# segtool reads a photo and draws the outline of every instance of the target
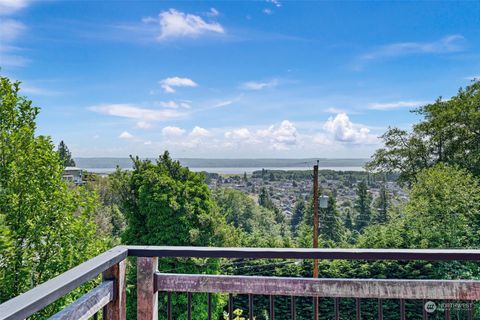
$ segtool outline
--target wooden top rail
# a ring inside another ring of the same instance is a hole
[[[358,279],[326,279],[279,277],[207,275],[181,274],[171,274],[155,273],[156,290],[171,292],[190,292],[229,293],[242,294],[327,297],[364,298],[395,299],[469,300],[480,300],[480,281],[466,280],[412,280]]]
[[[99,255],[34,288],[0,305],[0,320],[9,320],[24,319],[52,303],[78,287],[82,284],[94,278],[109,268],[123,260],[127,257],[128,249],[124,247],[118,246]]]
[[[291,248],[229,248],[207,247],[157,246],[127,246],[129,256],[144,257],[193,257],[216,258],[237,258],[270,259],[274,258],[285,259],[331,259],[360,260],[415,260],[438,261],[480,261],[480,250],[436,249],[313,249]]]

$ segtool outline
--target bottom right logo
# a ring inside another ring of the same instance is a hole
[[[437,308],[437,306],[435,302],[431,301],[427,301],[424,306],[426,312],[431,313],[433,313]]]

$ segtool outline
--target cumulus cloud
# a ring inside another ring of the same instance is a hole
[[[400,108],[405,107],[411,108],[418,107],[429,103],[425,101],[397,101],[399,102],[381,103],[371,103],[368,105],[368,109],[377,110],[388,110]]]
[[[190,134],[189,134],[190,136],[195,138],[206,137],[210,135],[210,133],[207,129],[197,126],[195,126],[192,130]]]
[[[186,113],[175,110],[160,110],[150,109],[144,108],[129,104],[104,104],[90,107],[89,110],[102,114],[114,116],[140,120],[145,121],[163,121],[175,118],[186,116]]]
[[[189,37],[198,37],[205,34],[221,34],[225,33],[224,27],[217,22],[212,21],[208,22],[198,15],[184,13],[174,9],[170,9],[160,13],[158,18],[147,17],[143,19],[143,23],[158,23],[160,26],[160,35],[156,38],[160,41],[174,38]],[[211,17],[218,15],[218,11],[212,8],[209,13]]]
[[[199,85],[192,80],[188,78],[184,78],[178,77],[174,76],[176,77],[169,77],[165,79],[164,79],[159,82],[161,86],[166,93],[171,93],[175,92],[174,86],[175,87],[196,87]]]
[[[364,126],[356,124],[350,121],[349,116],[345,113],[339,113],[334,117],[330,117],[323,127],[326,132],[332,135],[332,136],[336,141],[343,142],[359,144],[366,144],[373,143],[377,142],[377,138],[370,133],[370,129]]]
[[[185,130],[178,127],[171,126],[167,126],[162,129],[162,134],[167,137],[178,137],[182,136],[185,132]]]
[[[278,81],[277,79],[273,79],[273,80],[265,82],[256,81],[252,81],[244,82],[240,87],[245,90],[249,90],[256,91],[268,88],[270,88],[274,87],[278,85]]]
[[[229,130],[225,132],[224,137],[231,140],[244,141],[248,143],[263,144],[272,149],[279,150],[287,150],[293,145],[297,144],[298,136],[297,130],[293,123],[287,120],[283,120],[280,125],[272,125],[265,129],[259,129],[254,132],[251,131],[247,128],[241,128]]]
[[[232,139],[247,139],[251,137],[251,135],[250,131],[246,128],[238,128],[240,129],[236,129],[225,132],[224,136],[227,138]]]
[[[127,131],[123,131],[119,136],[120,139],[129,140],[135,139],[134,138],[134,136],[128,132]]]

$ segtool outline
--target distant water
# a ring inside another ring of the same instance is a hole
[[[297,171],[312,170],[312,166],[308,167],[237,167],[239,168],[231,167],[189,167],[190,170],[197,172],[205,172],[223,174],[242,174],[246,172],[248,174],[264,169],[271,170],[282,170],[286,171],[291,170]],[[319,166],[320,170],[350,171],[364,171],[363,167],[359,166],[333,166],[325,167]],[[117,170],[114,168],[84,168],[86,171],[99,174],[109,174]],[[131,170],[128,167],[127,170]]]

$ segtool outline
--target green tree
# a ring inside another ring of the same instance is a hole
[[[96,195],[81,188],[69,188],[66,182],[62,179],[63,165],[49,137],[35,135],[36,123],[39,108],[32,106],[32,102],[19,95],[20,83],[13,83],[7,78],[0,76],[0,229],[2,229],[0,263],[2,279],[0,289],[0,303],[38,285],[94,256],[105,249],[104,242],[96,236],[96,228],[92,217],[97,203]],[[44,309],[37,317],[43,318],[58,310],[65,300],[61,300]]]
[[[124,244],[184,246],[218,246],[229,245],[225,220],[218,210],[207,186],[204,182],[204,176],[181,166],[179,162],[171,159],[167,151],[153,163],[147,160],[142,161],[138,158],[132,158],[134,165],[133,170],[129,176],[126,185],[128,191],[124,193],[121,207],[127,219],[127,227],[122,237]],[[165,272],[175,270],[187,273],[217,273],[219,269],[219,262],[214,259],[207,260],[191,258],[187,259],[162,259],[159,263],[159,270]],[[186,298],[182,295],[174,295],[173,302],[175,312],[174,319],[186,319]],[[135,292],[128,299],[128,318],[135,318]],[[207,318],[206,309],[194,313],[197,319],[203,319]],[[131,267],[129,274],[129,282],[135,284],[135,268]],[[215,302],[215,313],[217,317],[222,307],[217,296]],[[199,295],[193,297],[196,305],[200,305],[206,297]],[[164,309],[166,301],[160,298],[158,307]]]
[[[354,206],[357,214],[356,217],[355,228],[360,232],[367,226],[371,223],[371,209],[370,207],[372,199],[370,192],[368,191],[366,182],[363,180],[357,184],[357,188],[356,193],[357,197],[355,201],[355,205]]]
[[[383,182],[380,188],[378,197],[375,199],[375,203],[374,206],[377,211],[375,217],[376,222],[382,224],[382,223],[386,223],[388,220],[388,211],[390,202],[389,201],[388,192],[386,187],[384,183]]]
[[[292,233],[296,234],[298,226],[304,218],[306,206],[305,201],[301,198],[297,198],[293,211],[292,217],[290,222],[291,224],[291,229]]]
[[[418,108],[414,112],[423,117],[423,121],[414,125],[411,133],[397,128],[390,128],[382,137],[385,146],[377,151],[367,165],[368,169],[378,171],[399,172],[399,182],[407,182],[410,186],[416,179],[416,174],[424,168],[428,168],[440,163],[458,166],[469,171],[475,175],[480,177],[480,110],[478,106],[480,102],[480,82],[478,80],[465,88],[460,89],[457,95],[448,100],[437,99],[434,103]]]
[[[336,202],[334,196],[328,196],[328,204],[327,208],[319,208],[319,235],[324,239],[328,241],[337,242],[341,241],[345,232],[344,231],[344,227],[336,207]]]
[[[70,166],[74,166],[76,165],[74,160],[72,157],[71,153],[66,145],[63,140],[59,143],[57,150],[58,153],[61,161],[64,167]]]

